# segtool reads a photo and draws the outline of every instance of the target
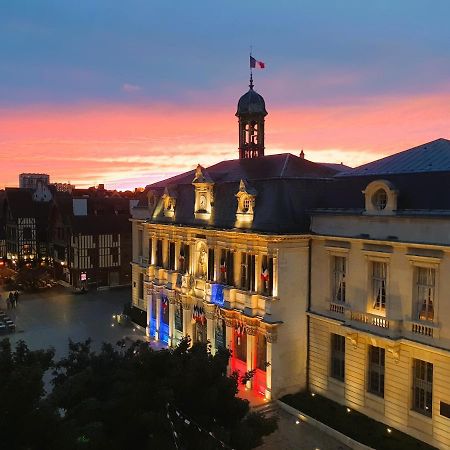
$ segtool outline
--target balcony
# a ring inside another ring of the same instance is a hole
[[[346,303],[340,302],[330,302],[330,309],[329,307],[330,312],[332,312],[340,315],[344,315],[345,313],[345,311],[348,306]]]
[[[430,321],[429,322],[417,320],[405,322],[405,330],[409,337],[414,340],[420,340],[426,342],[431,338],[439,338],[439,325]]]
[[[402,327],[402,321],[387,318],[387,317],[369,313],[350,310],[345,310],[345,324],[360,329],[377,334],[380,334],[391,337],[398,337],[401,335]]]
[[[138,256],[138,264],[142,267],[148,267],[149,263],[149,258],[147,257],[142,256]]]

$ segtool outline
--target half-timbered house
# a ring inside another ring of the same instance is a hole
[[[131,250],[131,232],[129,199],[116,197],[106,198],[75,197],[66,193],[56,193],[55,198],[55,204],[52,213],[52,233],[53,255],[56,275],[77,288],[83,289],[130,284],[131,280],[130,272]]]

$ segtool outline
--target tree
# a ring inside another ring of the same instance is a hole
[[[54,425],[59,421],[55,409],[44,400],[45,393],[43,377],[45,372],[53,365],[54,350],[46,350],[30,351],[24,341],[19,341],[13,351],[9,339],[3,339],[0,343],[0,432],[2,449],[51,449],[58,438],[54,433]]]
[[[63,422],[71,427],[71,434],[77,438],[78,448],[95,449],[121,449],[135,447],[153,449],[174,448],[175,439],[182,449],[215,449],[222,442],[237,449],[249,449],[261,444],[263,435],[269,434],[276,429],[276,420],[249,413],[248,402],[237,397],[239,378],[236,374],[227,377],[227,367],[230,354],[228,350],[222,349],[213,356],[206,345],[198,344],[191,347],[189,340],[185,338],[175,350],[153,351],[147,343],[137,342],[127,347],[122,340],[116,348],[105,343],[100,353],[91,352],[89,341],[69,344],[69,355],[55,365],[54,390],[50,398],[56,408],[62,408],[65,412]]]
[[[188,339],[184,339],[175,350],[153,351],[147,343],[135,342],[128,345],[122,340],[115,346],[104,343],[99,353],[92,351],[90,339],[84,342],[69,342],[69,354],[54,364],[54,350],[30,351],[22,340],[13,351],[9,340],[0,341],[0,428],[3,448],[26,450],[79,450],[120,450],[129,448],[152,449],[197,449],[233,448],[246,450],[259,445],[263,437],[276,429],[276,421],[250,412],[248,402],[237,397],[239,382],[245,381],[236,374],[226,376],[230,351],[223,349],[212,355],[208,346],[200,344],[191,347]],[[53,391],[46,396],[43,377],[52,368]]]

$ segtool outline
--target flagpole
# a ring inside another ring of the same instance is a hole
[[[249,60],[250,70],[250,86],[249,84],[250,89],[253,89],[253,85],[252,70],[251,60],[252,54],[252,45],[250,45],[250,56]]]

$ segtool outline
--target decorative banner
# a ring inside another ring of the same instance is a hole
[[[219,284],[214,284],[212,285],[211,294],[211,302],[219,306],[223,306],[224,302],[224,300],[223,285]]]

